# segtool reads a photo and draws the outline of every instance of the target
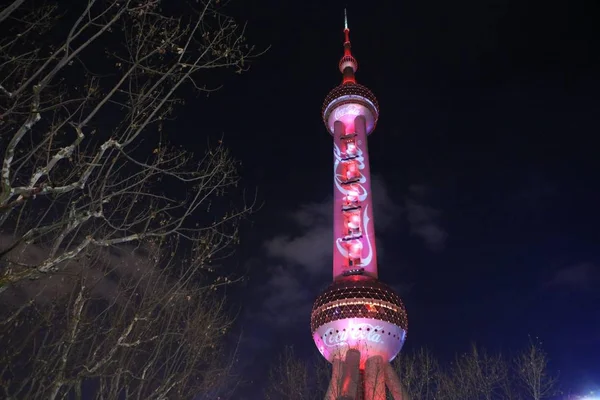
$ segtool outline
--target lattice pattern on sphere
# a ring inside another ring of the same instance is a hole
[[[374,112],[377,116],[379,113],[379,108],[377,100],[374,94],[366,87],[357,83],[345,83],[333,88],[325,98],[322,109],[322,115],[325,123],[327,126],[327,120],[332,109],[330,109],[327,115],[325,113],[327,106],[339,97],[352,95],[353,96],[361,96],[368,100],[375,106]],[[341,101],[339,105],[356,102],[355,98],[354,100]]]
[[[313,334],[318,328],[326,323],[337,320],[349,318],[368,318],[392,323],[407,331],[408,323],[405,308],[399,296],[390,287],[375,279],[343,279],[333,283],[317,298],[313,306],[311,317],[311,330]]]

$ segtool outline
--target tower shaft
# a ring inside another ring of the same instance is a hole
[[[339,120],[335,122],[333,135],[334,145],[334,222],[333,277],[335,281],[348,275],[361,274],[377,278],[377,261],[374,230],[370,167],[367,140],[367,130],[366,119],[360,115],[352,119]]]

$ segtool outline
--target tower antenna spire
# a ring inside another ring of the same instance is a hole
[[[351,50],[351,46],[349,34],[350,31],[348,25],[347,13],[347,9],[345,7],[344,12],[344,54],[341,59],[339,63],[339,68],[343,75],[343,84],[352,83],[357,83],[354,75],[358,68],[358,64],[356,60],[352,55]]]
[[[345,30],[349,30],[347,16],[347,10],[348,9],[344,8],[344,26]]]

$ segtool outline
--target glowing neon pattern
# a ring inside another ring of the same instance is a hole
[[[362,115],[362,111],[364,107],[357,104],[353,104],[352,103],[336,108],[334,112],[334,118],[337,120],[342,120],[344,117],[349,115],[354,116]]]
[[[358,176],[356,182],[351,186],[342,184],[345,180],[345,174],[339,171],[343,161],[343,154],[337,143],[334,143],[334,181],[336,189],[345,197],[351,196],[356,197],[359,202],[365,202],[369,195],[369,193],[363,185],[368,180],[362,172],[365,167],[363,152],[359,145],[363,143],[359,142],[354,144],[352,151],[356,154],[352,161],[356,163],[358,170]],[[363,215],[359,222],[362,224],[361,231],[367,245],[368,252],[364,257],[361,253],[361,264],[365,266],[370,264],[373,258],[373,248],[368,228],[371,219],[368,214],[369,209],[368,204],[364,207]],[[343,257],[348,258],[350,255],[347,247],[342,237],[335,238],[336,244],[336,249]]]
[[[334,182],[339,192],[346,196],[353,194],[357,196],[359,201],[364,202],[368,195],[367,191],[362,184],[366,183],[366,177],[360,171],[365,168],[363,153],[359,146],[356,147],[356,158],[352,159],[358,164],[359,173],[359,177],[355,185],[359,190],[358,194],[350,192],[352,191],[345,188],[341,183],[345,181],[343,173],[338,173],[339,166],[342,162],[342,153],[338,145],[334,143]]]
[[[384,328],[379,325],[373,325],[369,323],[359,323],[357,324],[350,320],[348,328],[342,331],[335,332],[333,328],[328,329],[325,334],[324,345],[328,347],[347,345],[349,340],[354,341],[363,341],[380,344],[384,344],[381,333]]]

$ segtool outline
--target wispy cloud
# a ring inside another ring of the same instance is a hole
[[[302,279],[302,274],[297,272],[292,268],[286,268],[280,265],[273,269],[269,279],[264,287],[264,305],[260,314],[261,319],[265,319],[279,327],[288,327],[299,321],[306,321],[309,315],[315,295],[315,288],[307,284],[308,280]]]
[[[431,199],[432,193],[432,189],[425,185],[413,185],[409,187],[409,193],[405,200],[405,206],[411,235],[417,236],[424,240],[425,244],[430,250],[435,251],[443,250],[448,234],[441,226],[439,220],[441,215],[441,211],[428,205],[427,202]]]
[[[87,285],[92,287],[92,294],[110,299],[115,297],[118,289],[119,279],[123,277],[138,279],[153,270],[155,264],[149,261],[149,255],[141,248],[136,248],[129,246],[122,246],[108,249],[99,249],[85,256],[75,258],[62,264],[58,272],[43,275],[34,280],[24,280],[4,291],[0,297],[0,301],[19,303],[30,299],[34,299],[39,302],[46,302],[70,294],[75,286],[79,278],[85,279]],[[9,259],[22,265],[40,265],[49,256],[50,249],[34,244],[21,244],[8,255]],[[11,245],[14,239],[9,235],[0,235],[0,248],[5,248]],[[0,268],[6,267],[0,264]]]
[[[284,262],[294,265],[301,266],[304,272],[313,275],[319,275],[322,270],[322,265],[330,258],[332,238],[331,229],[321,224],[315,224],[299,235],[293,236],[278,236],[268,240],[265,244],[268,256],[272,258],[280,259]]]
[[[332,198],[322,202],[303,205],[298,209],[288,213],[286,222],[291,225],[289,230],[299,232],[295,235],[285,234],[274,237],[266,241],[265,246],[268,256],[283,261],[288,265],[301,266],[302,272],[315,276],[322,274],[324,270],[330,273],[329,265],[332,249],[332,225],[333,209]],[[400,206],[395,204],[391,198],[383,181],[379,177],[374,177],[372,184],[374,207],[375,212],[374,219],[377,232],[382,232],[389,228],[391,224],[395,222],[400,214]]]
[[[285,231],[281,234],[265,241],[264,245],[267,255],[267,261],[270,265],[270,279],[257,290],[264,298],[261,317],[278,326],[288,326],[295,321],[307,319],[315,297],[327,281],[326,277],[331,274],[333,205],[332,198],[323,201],[303,205],[285,215],[282,221]],[[394,202],[390,196],[384,182],[378,176],[372,179],[372,188],[375,214],[374,219],[377,232],[383,232],[400,218],[402,205]]]
[[[545,287],[562,288],[579,291],[596,290],[600,285],[600,272],[598,266],[588,262],[584,262],[567,266],[556,271],[551,279],[547,281]]]

